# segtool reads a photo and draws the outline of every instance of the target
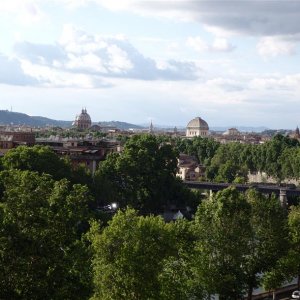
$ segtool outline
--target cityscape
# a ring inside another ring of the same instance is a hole
[[[0,5],[0,294],[0,300],[267,300],[300,299],[300,74],[300,25],[300,1],[266,0],[183,0],[51,0],[1,0]]]
[[[266,130],[262,132],[243,132],[231,127],[222,132],[210,130],[209,124],[201,117],[192,118],[187,124],[185,129],[156,129],[152,121],[147,128],[140,127],[124,129],[124,124],[134,125],[120,122],[115,124],[122,124],[123,128],[100,123],[93,123],[86,107],[82,109],[66,127],[52,125],[38,126],[0,122],[0,156],[3,174],[11,173],[7,178],[16,176],[14,169],[19,169],[21,173],[27,170],[50,176],[47,180],[66,178],[72,183],[86,185],[93,200],[88,202],[89,208],[101,222],[108,219],[122,218],[121,213],[130,214],[132,218],[142,218],[135,214],[159,216],[167,224],[185,219],[192,224],[199,216],[200,205],[206,203],[205,199],[215,199],[216,203],[224,197],[226,202],[242,193],[253,200],[267,203],[271,199],[278,205],[274,214],[282,220],[278,226],[285,226],[283,214],[291,209],[291,216],[297,215],[300,196],[299,165],[300,137],[299,128],[282,132],[277,130]],[[266,289],[268,282],[260,281],[252,285],[251,292],[248,296],[254,299],[262,299],[271,293],[284,298],[292,292],[300,282],[292,281],[291,274],[298,274],[290,271],[279,280],[275,280],[276,288]],[[222,284],[219,289],[212,289],[215,298],[222,297]],[[170,183],[174,191],[168,196],[164,195],[164,188],[170,188]],[[288,236],[282,231],[284,235],[280,237],[280,242],[285,244]],[[246,298],[246,290],[242,287],[246,282],[237,288]],[[196,299],[204,299],[207,291],[202,287],[201,295]],[[4,111],[5,114],[24,117],[23,114]],[[3,176],[2,182],[9,191],[7,179]],[[236,214],[237,206],[230,214],[229,220]],[[124,167],[122,172],[118,166],[123,160]],[[147,190],[155,195],[141,195]],[[124,210],[129,205],[137,211]],[[165,163],[158,165],[160,155]],[[154,187],[148,181],[157,181]],[[201,218],[208,218],[207,211]],[[159,175],[161,167],[165,175]],[[233,193],[227,199],[226,193]],[[235,295],[235,289],[228,293]],[[268,236],[276,233],[268,231]],[[236,286],[237,277],[232,284]],[[133,186],[131,180],[137,181]],[[123,183],[119,186],[120,179]]]

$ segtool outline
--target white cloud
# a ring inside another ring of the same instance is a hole
[[[268,90],[281,91],[293,93],[296,92],[300,93],[300,74],[298,73],[299,74],[294,74],[283,76],[279,74],[272,76],[263,76],[252,79],[249,83],[249,87],[254,90]]]
[[[46,78],[56,86],[58,83],[59,71],[63,74],[62,78],[68,73],[86,76],[90,76],[90,83],[99,82],[97,77],[110,78],[133,78],[141,80],[194,80],[197,76],[197,67],[193,62],[172,60],[166,61],[158,67],[158,63],[153,59],[145,57],[123,36],[111,37],[105,37],[98,35],[90,35],[69,25],[65,26],[60,39],[55,45],[36,44],[27,42],[22,42],[16,43],[15,48],[16,55],[22,59],[25,72],[32,75],[36,74],[37,78]],[[92,84],[88,83],[80,86],[89,86]],[[52,69],[54,76],[49,76]],[[45,76],[41,75],[45,71]],[[35,70],[33,73],[29,70]],[[66,80],[61,81],[66,83]]]
[[[138,1],[132,0],[121,0],[123,1],[115,0],[94,0],[94,2],[99,4],[109,9],[114,10],[124,10],[134,6],[138,5]],[[91,0],[88,1],[92,2]]]
[[[13,1],[9,0],[2,0],[0,3],[0,12],[12,12],[16,11],[16,9],[21,7],[25,4],[31,3],[34,1],[30,1],[26,0],[25,1],[21,0],[17,0]]]
[[[226,38],[216,37],[213,42],[212,44],[209,44],[205,41],[199,36],[195,37],[191,37],[187,38],[187,43],[186,41],[187,46],[191,47],[192,48],[198,52],[205,52],[209,51],[218,52],[229,52],[234,50],[235,48]]]
[[[108,82],[106,82],[101,79],[102,78],[92,77],[85,74],[74,74],[67,72],[59,70],[54,69],[48,66],[37,65],[25,60],[22,63],[22,67],[26,72],[29,75],[38,80],[41,86],[48,87],[71,87],[83,89],[87,89],[103,87],[109,87],[112,85]]]
[[[102,73],[106,73],[106,69],[101,59],[96,55],[92,53],[90,53],[83,55],[79,56],[75,56],[75,55],[70,53],[69,55],[68,53],[68,61],[65,63],[65,67],[70,70],[88,70],[97,72]],[[57,68],[57,69],[61,69],[64,67],[63,63],[58,61],[54,61],[53,66]]]
[[[21,67],[20,62],[15,59],[8,58],[8,57],[0,54],[0,83],[2,84],[17,85],[35,85],[39,82],[34,78],[29,75],[25,74],[22,68]]]
[[[199,52],[209,51],[208,50],[209,48],[208,43],[204,41],[201,37],[197,36],[198,37],[189,37],[187,40],[187,46],[188,46]]]
[[[215,38],[215,39],[212,45],[212,50],[220,52],[229,52],[234,50],[235,48],[227,39],[223,38]]]
[[[129,57],[128,53],[116,45],[112,45],[107,48],[107,52],[109,57],[109,60],[108,69],[114,73],[119,74],[125,73],[130,70],[134,68],[133,64],[129,58]]]
[[[41,21],[46,19],[46,14],[41,10],[39,4],[38,6],[37,1],[31,0],[1,0],[0,3],[0,13],[10,14],[12,18],[16,20],[21,24],[26,26],[35,24]]]
[[[281,55],[291,55],[295,53],[295,50],[296,46],[295,42],[278,37],[263,37],[265,38],[261,38],[257,45],[257,50],[260,55],[267,58],[268,57],[275,57]]]

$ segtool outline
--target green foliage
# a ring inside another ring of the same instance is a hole
[[[180,153],[184,153],[189,155],[197,157],[199,163],[204,164],[211,159],[212,159],[220,145],[221,144],[213,140],[215,139],[209,138],[195,137],[192,139],[177,139],[175,144],[177,149]]]
[[[70,180],[72,183],[76,183],[88,186],[90,189],[92,186],[92,181],[93,181],[91,172],[89,170],[85,169],[87,168],[83,165],[80,164],[76,166],[76,168],[71,171]]]
[[[300,147],[296,147],[298,148],[288,148],[284,149],[280,158],[281,170],[283,179],[284,178],[292,178],[299,179],[300,177]]]
[[[222,144],[217,150],[214,156],[207,167],[206,173],[209,180],[220,182],[233,182],[236,178],[240,178],[237,180],[243,183],[247,181],[247,177],[248,171],[253,169],[253,165],[251,157],[252,146],[238,143]]]
[[[122,208],[129,205],[144,212],[156,212],[161,210],[163,206],[175,202],[184,204],[185,199],[181,196],[186,196],[188,192],[178,182],[175,176],[177,169],[177,154],[170,144],[161,144],[154,135],[137,135],[128,140],[122,153],[109,155],[106,160],[101,164],[99,169],[95,175],[95,187],[102,203],[118,202]]]
[[[197,279],[192,257],[193,253],[193,244],[196,239],[190,222],[182,220],[166,224],[161,217],[147,216],[149,217],[138,216],[136,211],[128,208],[125,212],[119,211],[109,223],[109,226],[101,230],[97,222],[93,222],[89,235],[93,248],[94,292],[92,299],[151,299],[156,300],[203,299],[206,295],[201,284]]]
[[[246,195],[239,193],[232,187],[215,194],[212,199],[201,203],[195,216],[195,231],[197,235],[196,252],[196,265],[200,283],[201,281],[209,294],[216,293],[228,299],[235,299],[248,292],[251,296],[253,288],[258,286],[261,282],[261,274],[271,271],[276,263],[286,255],[288,247],[286,232],[287,219],[284,211],[280,206],[278,199],[272,197],[268,199],[254,190],[250,190]],[[266,281],[270,285],[280,277],[269,276]]]
[[[119,211],[109,223],[109,227],[105,228],[99,232],[98,225],[94,223],[90,233],[90,237],[94,254],[93,258],[94,278],[95,293],[92,299],[99,299],[103,300],[108,299],[160,299],[160,283],[158,277],[162,270],[163,260],[172,254],[174,239],[168,227],[160,217],[138,217],[136,211],[128,208],[125,212]]]
[[[248,291],[251,293],[253,288],[258,286],[261,281],[261,277],[260,274],[270,271],[277,262],[286,254],[288,242],[286,233],[287,229],[287,215],[285,210],[280,205],[278,199],[274,196],[268,198],[254,190],[249,190],[246,194],[246,198],[251,207],[251,211],[249,215],[252,231],[251,238],[248,243],[248,247],[249,253],[244,267],[244,271],[247,277]]]
[[[300,288],[300,263],[299,259],[300,253],[300,207],[299,205],[291,208],[291,210],[289,214],[288,222],[290,235],[290,241],[291,245],[290,250],[288,254],[288,258],[290,262],[289,273],[289,275],[294,276],[298,276],[298,288]]]
[[[289,240],[286,243],[286,254],[280,258],[270,271],[266,273],[263,279],[264,286],[268,289],[275,289],[283,283],[292,279],[295,277],[298,277],[298,288],[300,288],[300,264],[299,260],[300,252],[300,206],[292,206],[289,212],[288,219],[288,236]]]
[[[87,299],[90,292],[90,274],[89,253],[85,244],[81,239],[81,235],[87,228],[89,216],[87,205],[88,192],[85,187],[78,185],[71,186],[67,180],[53,181],[50,176],[45,174],[41,175],[27,171],[12,170],[3,172],[1,176],[4,189],[4,193],[0,205],[0,299]]]
[[[202,284],[197,275],[196,259],[195,258],[194,245],[197,239],[195,233],[192,223],[183,219],[181,219],[169,224],[174,240],[174,244],[176,251],[174,254],[164,259],[162,271],[159,276],[159,279],[161,287],[160,299],[170,300],[169,299],[175,300],[180,299],[203,299],[207,297],[207,295]]]
[[[248,172],[261,171],[265,172],[270,176],[277,178],[280,181],[285,178],[300,178],[300,171],[299,167],[300,163],[299,141],[280,135],[276,135],[273,139],[261,145],[255,145],[236,143],[231,143],[219,145],[212,151],[213,155],[201,157],[206,157],[205,162],[206,168],[206,176],[208,180],[220,182],[235,182],[246,183]],[[198,152],[203,154],[203,150],[199,144],[193,149],[194,144],[190,139],[186,142],[178,143],[180,151],[182,150],[189,154]]]
[[[40,174],[45,173],[49,174],[55,179],[70,178],[70,168],[63,159],[60,159],[53,151],[50,147],[39,146],[37,145],[32,147],[22,146],[12,149],[7,152],[3,158],[3,167],[8,170],[13,169],[26,170],[39,172]]]
[[[287,165],[287,162],[284,162],[287,153],[286,150],[292,148],[299,148],[299,143],[297,140],[288,138],[281,135],[276,135],[273,139],[265,143],[257,148],[255,153],[256,167],[257,170],[265,171],[269,175],[273,176],[279,180],[282,180],[286,174],[286,166],[284,172],[282,172],[282,163]]]
[[[128,205],[140,210],[140,214],[158,213],[171,204],[188,205],[194,209],[200,202],[199,192],[188,190],[176,176],[178,152],[184,152],[197,157],[199,161],[207,166],[207,176],[210,180],[240,183],[246,182],[248,171],[260,170],[278,178],[300,178],[300,148],[298,142],[282,136],[277,136],[263,145],[249,145],[234,143],[223,145],[206,138],[182,139],[169,142],[169,138],[150,135],[140,135],[127,139],[122,154],[112,154],[103,162],[93,178],[82,166],[75,170],[71,170],[70,163],[57,157],[50,148],[38,146],[13,149],[2,158],[0,164],[4,170],[0,174],[0,299],[89,299],[129,299],[204,299],[210,294],[216,293],[227,299],[239,298],[247,292],[251,294],[254,287],[262,283],[269,289],[274,289],[282,282],[300,273],[300,207],[292,207],[288,216],[275,197],[266,197],[252,190],[243,195],[231,188],[222,191],[200,204],[194,221],[181,220],[167,224],[159,217],[142,217],[133,209],[121,210],[108,222],[101,213],[93,215],[103,220],[102,227],[95,220],[87,236],[91,244],[90,249],[84,239],[91,213],[87,206],[90,192],[96,194],[99,206],[117,201],[122,209]],[[85,184],[72,186],[69,182]],[[94,284],[94,290],[92,294],[92,280]]]
[[[207,292],[210,294],[218,293],[223,297],[230,299],[235,299],[243,294],[245,287],[245,278],[242,267],[245,261],[245,255],[247,252],[248,243],[251,232],[250,222],[249,218],[250,206],[246,201],[242,194],[231,187],[214,195],[212,199],[201,203],[195,217],[195,230],[198,240],[196,246],[196,264],[198,280],[203,283]]]

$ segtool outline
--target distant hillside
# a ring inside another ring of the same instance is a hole
[[[124,122],[116,121],[102,121],[98,123],[99,126],[106,127],[114,127],[122,130],[135,129],[143,129],[144,127],[128,123]]]
[[[7,110],[0,110],[0,125],[28,125],[34,127],[43,127],[48,125],[53,126],[57,126],[65,128],[72,126],[72,121],[53,120],[45,117],[37,116],[30,116],[23,113],[11,112]],[[98,125],[105,127],[109,126],[117,128],[123,130],[127,130],[131,128],[136,129],[140,129],[144,127],[124,122],[116,121],[111,121],[109,122],[99,122]]]
[[[69,127],[71,126],[73,122],[71,121],[55,120],[44,117],[38,116],[32,116],[33,119],[38,122],[41,122],[46,125],[50,125],[62,127]]]
[[[65,121],[53,120],[48,118],[36,116],[30,116],[26,114],[22,113],[15,112],[11,112],[7,110],[0,110],[0,124],[3,125],[11,125],[9,124],[18,125],[27,125],[35,127],[42,127],[48,125],[56,126],[65,127],[71,126],[72,122],[70,121]]]

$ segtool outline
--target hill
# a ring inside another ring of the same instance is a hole
[[[141,126],[132,124],[124,122],[116,121],[102,121],[97,124],[103,127],[114,127],[122,130],[135,129],[142,129],[145,127]]]
[[[3,125],[27,125],[35,127],[43,127],[47,125],[66,127],[71,126],[72,122],[71,121],[67,121],[53,120],[48,118],[37,116],[30,116],[26,114],[22,113],[15,112],[11,112],[7,110],[0,110],[0,124]]]
[[[45,117],[37,116],[30,116],[23,113],[13,112],[6,110],[0,110],[0,125],[28,125],[34,127],[57,126],[64,128],[72,126],[72,121],[67,121],[50,119]],[[106,121],[97,123],[101,126],[106,127],[108,126],[117,128],[123,130],[127,130],[131,128],[136,129],[142,129],[143,127],[136,125],[124,122],[116,121]]]

